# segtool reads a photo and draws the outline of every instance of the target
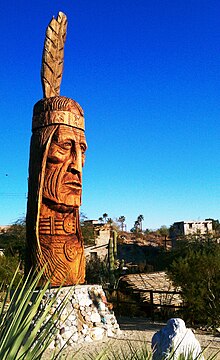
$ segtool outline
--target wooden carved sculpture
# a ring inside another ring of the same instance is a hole
[[[44,98],[36,103],[33,111],[32,134],[30,149],[28,198],[27,213],[27,242],[26,273],[31,269],[40,270],[46,264],[44,279],[51,279],[51,286],[79,284],[84,283],[85,275],[85,265],[83,244],[79,221],[79,208],[81,204],[82,182],[82,169],[85,158],[85,151],[87,147],[84,131],[84,116],[83,111],[79,104],[73,100],[59,95],[63,69],[64,45],[66,34],[67,20],[65,15],[60,12],[57,19],[53,18],[47,28],[43,54],[41,76]]]

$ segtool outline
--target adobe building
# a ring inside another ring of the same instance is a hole
[[[172,225],[171,230],[171,238],[175,238],[183,236],[196,235],[196,234],[201,235],[205,235],[208,233],[212,233],[213,229],[212,220],[201,220],[197,221],[184,221],[176,222]]]
[[[86,220],[83,222],[89,224],[93,225],[94,229],[95,239],[95,245],[91,246],[85,246],[85,255],[88,260],[91,259],[95,260],[98,256],[101,260],[105,260],[107,256],[108,252],[108,247],[111,231],[111,225],[107,223],[105,224],[101,223],[97,220]]]

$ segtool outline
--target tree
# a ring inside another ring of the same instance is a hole
[[[107,222],[110,226],[114,223],[113,222],[112,218],[108,218],[107,221]]]
[[[84,221],[88,219],[87,215],[85,213],[81,212],[80,213],[80,224],[84,223]]]
[[[169,230],[167,226],[166,225],[162,225],[158,230],[158,233],[162,236],[168,236],[169,234]]]
[[[210,239],[202,240],[197,240],[189,242],[184,248],[180,245],[179,254],[173,262],[169,271],[169,275],[176,285],[181,287],[182,297],[187,305],[185,315],[187,320],[189,320],[193,323],[197,323],[209,325],[215,325],[219,326],[220,318],[220,304],[219,300],[220,296],[220,244],[216,243]],[[176,256],[178,251],[176,250]]]
[[[136,232],[140,231],[140,224],[138,220],[136,220],[134,224],[134,229],[135,227]]]
[[[216,234],[219,234],[220,232],[220,224],[219,220],[215,220],[211,218],[207,218],[209,219],[204,219],[208,221],[208,220],[212,221],[212,227]]]
[[[142,232],[142,223],[144,220],[144,216],[143,215],[139,215],[137,218],[137,221],[139,224],[140,231]]]
[[[4,251],[5,256],[18,257],[19,261],[24,261],[25,254],[26,232],[26,225],[24,217],[23,219],[19,219],[7,229],[3,229],[0,233],[0,246]]]
[[[142,221],[144,220],[144,216],[142,215],[140,215],[136,218],[138,219],[134,222],[134,226],[131,230],[131,232],[135,233],[142,232]]]
[[[104,222],[103,217],[99,217],[98,221],[99,220],[102,224]]]
[[[94,230],[94,225],[90,223],[83,223],[85,224],[81,225],[81,229],[84,242],[85,245],[90,245],[90,246],[95,244],[95,238],[96,238]]]
[[[88,222],[86,221],[87,217],[84,213],[80,213],[80,222],[82,234],[85,246],[86,245],[94,245],[95,241],[95,236],[94,225],[90,222]]]
[[[106,224],[107,221],[108,215],[107,213],[106,213],[103,214],[103,218]]]
[[[98,257],[95,259],[90,259],[86,261],[86,280],[87,284],[96,284],[107,285],[105,284],[109,282],[109,271],[108,266],[106,261],[102,260]]]
[[[8,255],[7,256],[3,255],[4,256],[0,256],[0,283],[5,285],[8,286],[11,282],[18,267],[19,267],[19,271],[18,271],[15,284],[17,285],[17,284],[21,278],[22,274],[23,271],[21,269],[19,265],[19,259],[17,255],[14,256]]]
[[[22,270],[22,266],[24,261],[25,255],[26,231],[26,225],[24,219],[20,219],[6,229],[1,230],[0,235],[0,247],[3,251],[4,255],[0,256],[0,283],[4,282],[8,286],[13,277],[17,267],[20,265],[20,270]],[[20,271],[18,273],[20,276]]]
[[[121,225],[121,230],[124,231],[124,228],[125,216],[120,216],[117,221],[121,224],[120,227]]]

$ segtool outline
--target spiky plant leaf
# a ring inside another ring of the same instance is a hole
[[[15,360],[27,359],[29,360],[40,359],[42,355],[53,339],[54,336],[58,330],[57,323],[59,321],[59,317],[68,299],[69,293],[67,293],[62,302],[57,306],[56,311],[51,316],[50,312],[51,308],[56,301],[56,297],[61,288],[58,288],[50,299],[42,306],[42,301],[49,286],[50,282],[46,282],[40,290],[38,287],[42,275],[45,269],[44,268],[38,273],[32,273],[24,280],[23,284],[20,282],[15,289],[12,294],[9,304],[7,304],[8,297],[12,290],[16,273],[7,291],[0,310],[0,360],[12,359]]]

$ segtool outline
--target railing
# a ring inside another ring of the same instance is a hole
[[[134,289],[130,288],[128,289],[133,290],[133,294],[140,295],[140,300],[141,304],[134,300],[130,301],[120,299],[120,289],[116,289],[116,300],[111,300],[111,301],[116,308],[117,309],[122,304],[141,305],[142,308],[148,309],[148,310],[150,314],[150,318],[151,318],[153,322],[155,318],[155,310],[158,310],[162,308],[167,309],[173,309],[173,311],[177,310],[178,309],[184,309],[185,307],[184,303],[180,304],[174,302],[173,297],[175,295],[181,295],[183,294],[179,291],[174,291],[156,290]],[[158,298],[156,303],[155,301],[155,294],[161,294],[161,298],[159,299],[160,303],[158,303]],[[144,299],[144,297],[140,294],[145,294],[148,293],[149,295],[149,301]],[[167,299],[165,297],[166,295]]]

